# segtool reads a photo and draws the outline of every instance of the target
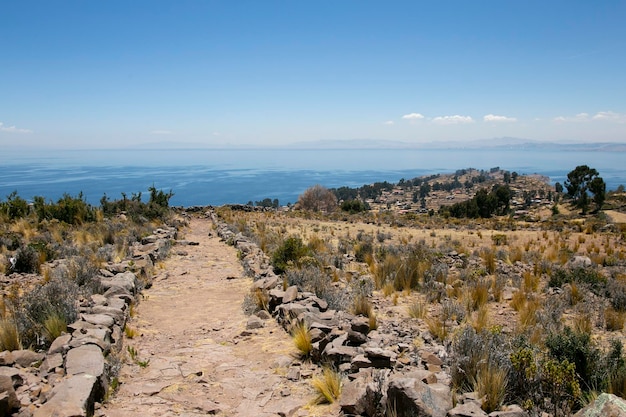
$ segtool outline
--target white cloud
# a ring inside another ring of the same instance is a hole
[[[509,117],[500,115],[488,114],[483,117],[483,121],[486,122],[515,122],[518,120],[514,117]]]
[[[394,125],[394,121],[390,120],[386,121],[382,124],[387,125]]]
[[[572,117],[573,116],[559,116],[555,118],[554,117],[554,121],[559,122],[585,122],[589,120],[589,114],[584,112],[576,115]]]
[[[28,129],[17,128],[16,126],[5,126],[4,123],[0,122],[0,132],[19,133],[32,133],[32,130]]]
[[[602,111],[593,116],[592,120],[609,121],[615,121],[619,123],[623,123],[626,122],[626,115],[617,113],[610,111]]]
[[[169,135],[173,133],[172,131],[166,130],[154,130],[150,132],[150,133],[154,135]]]
[[[587,113],[580,113],[574,116],[561,116],[554,118],[554,121],[559,122],[588,122],[592,121],[626,123],[626,114],[622,114],[611,111],[601,111],[592,116]]]
[[[424,116],[422,114],[418,113],[411,113],[402,116],[402,119],[409,120],[413,121],[416,120],[424,119]]]
[[[216,131],[211,134],[214,136],[221,136],[221,133],[217,131]]]
[[[440,116],[433,118],[432,122],[438,124],[446,125],[453,124],[463,124],[474,123],[473,117],[469,116],[453,115],[451,116]]]

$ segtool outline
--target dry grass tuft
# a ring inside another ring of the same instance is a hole
[[[471,310],[477,310],[486,304],[489,299],[489,291],[490,283],[486,280],[481,280],[471,285],[470,289],[471,305]]]
[[[474,330],[478,333],[488,328],[490,324],[489,310],[487,305],[483,305],[474,313],[470,323]]]
[[[48,315],[43,322],[43,326],[44,332],[48,340],[52,342],[53,341],[67,331],[67,323],[65,317],[61,314],[55,312]]]
[[[313,378],[311,382],[313,388],[317,391],[318,395],[314,401],[317,404],[327,403],[331,404],[340,397],[342,389],[342,375],[335,370],[329,367],[325,367],[323,370],[321,375]]]
[[[310,329],[307,323],[303,321],[299,321],[293,325],[291,333],[295,346],[299,350],[301,357],[308,358],[312,350],[312,345],[311,338]]]
[[[445,341],[449,333],[449,330],[446,325],[445,321],[440,318],[436,317],[426,318],[426,323],[431,334],[434,337],[440,341]]]
[[[22,348],[17,327],[14,321],[9,319],[0,319],[0,351],[8,350],[9,351],[18,350]]]
[[[124,329],[125,336],[129,339],[132,339],[138,335],[138,334],[137,330],[130,327],[131,326],[126,325]]]
[[[531,326],[534,326],[537,322],[537,313],[540,308],[540,302],[536,299],[528,299],[520,309],[519,312],[519,323],[521,328],[525,329]]]
[[[419,319],[423,319],[426,315],[427,310],[425,305],[420,301],[416,300],[408,306],[408,313],[410,317]]]
[[[575,331],[580,334],[591,334],[593,327],[592,321],[589,313],[580,311],[574,316],[573,321],[573,326]]]
[[[611,331],[620,331],[623,329],[625,320],[625,312],[617,311],[612,308],[607,308],[604,313],[605,319],[605,324],[606,330]]]
[[[395,288],[392,282],[386,282],[382,288],[383,295],[386,297],[388,297],[394,293],[395,292]]]
[[[478,394],[478,398],[484,398],[481,408],[488,413],[498,410],[502,403],[505,397],[508,383],[507,371],[496,367],[484,366],[478,373],[474,385],[474,389]]]
[[[359,295],[354,299],[353,308],[353,313],[356,315],[361,315],[369,318],[374,315],[373,310],[373,306],[371,302],[367,296],[363,295]]]

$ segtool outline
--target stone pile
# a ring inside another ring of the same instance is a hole
[[[36,352],[29,350],[7,351],[0,353],[0,416],[41,417],[55,416],[59,417],[92,416],[97,406],[107,395],[111,376],[119,365],[118,353],[122,350],[124,327],[129,316],[130,306],[143,285],[134,271],[140,271],[144,277],[157,260],[167,256],[171,243],[177,236],[177,229],[156,229],[153,235],[145,237],[131,248],[132,256],[120,263],[110,263],[97,274],[104,293],[91,295],[88,299],[78,300],[80,311],[79,319],[68,326],[68,332],[55,339],[46,352]],[[51,267],[64,268],[64,262],[57,260]]]

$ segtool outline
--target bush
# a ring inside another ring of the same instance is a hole
[[[319,211],[326,212],[331,212],[337,207],[337,199],[334,193],[326,188],[318,184],[307,189],[299,196],[297,204],[301,209],[317,212]]]
[[[272,253],[271,263],[274,268],[275,273],[280,274],[284,273],[290,266],[298,266],[299,260],[303,257],[309,255],[309,250],[303,243],[299,237],[289,237]]]
[[[548,285],[551,287],[562,287],[563,284],[574,282],[580,284],[586,284],[595,294],[599,295],[603,293],[607,283],[606,277],[596,270],[591,268],[576,268],[571,270],[561,269],[557,269],[552,272]]]
[[[368,211],[370,208],[368,204],[360,200],[347,200],[342,202],[341,206],[341,210],[348,212],[352,214]]]
[[[148,203],[142,202],[142,193],[133,193],[130,200],[125,193],[122,193],[122,199],[110,201],[106,194],[100,199],[100,204],[103,214],[108,217],[114,216],[124,213],[138,223],[144,223],[148,220],[163,219],[167,218],[170,214],[169,205],[169,201],[174,194],[171,190],[167,193],[157,189],[153,186],[149,188],[150,196]]]
[[[44,198],[40,196],[34,197],[34,209],[40,221],[46,219],[55,219],[70,224],[81,224],[96,220],[96,212],[94,208],[85,201],[82,191],[77,197],[72,197],[68,194],[64,194],[56,203],[46,203]]]
[[[574,365],[576,375],[581,386],[591,390],[596,388],[602,386],[601,353],[599,349],[592,343],[591,336],[587,333],[576,333],[569,327],[565,327],[562,332],[549,335],[545,343],[551,357],[560,362],[565,360]]]
[[[465,326],[453,340],[450,359],[452,383],[455,388],[461,391],[472,391],[480,370],[484,370],[493,373],[500,369],[507,375],[511,367],[509,356],[510,349],[503,335],[498,332],[484,331],[477,333],[471,326]]]
[[[512,400],[522,403],[534,415],[542,415],[541,410],[550,410],[554,416],[568,416],[574,407],[579,403],[582,393],[575,372],[575,366],[566,359],[561,361],[543,356],[532,348],[523,343],[510,356],[512,365],[511,394]]]
[[[27,246],[18,249],[15,256],[15,264],[13,270],[14,272],[23,273],[38,273],[40,268],[40,258],[39,254],[36,249],[31,246]]]
[[[53,279],[46,284],[37,287],[21,299],[17,301],[18,305],[16,309],[16,321],[23,345],[35,347],[46,347],[53,341],[49,339],[45,326],[46,321],[55,315],[66,323],[73,323],[78,317],[78,308],[77,304],[80,294],[78,286],[75,282],[65,279]]]
[[[8,196],[6,202],[0,202],[0,213],[5,213],[11,221],[12,220],[25,217],[29,213],[30,209],[27,201],[22,198],[18,196],[16,190]]]

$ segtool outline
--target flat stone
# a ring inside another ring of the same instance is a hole
[[[439,366],[443,365],[443,361],[438,356],[431,352],[425,351],[420,351],[420,356],[425,363],[427,364]]]
[[[495,411],[489,414],[489,417],[529,417],[529,414],[518,405],[514,404],[513,405],[505,406],[503,410]],[[624,417],[626,416],[626,409],[622,410],[622,414],[611,414],[611,408],[606,410],[602,410],[599,415],[589,414],[584,414],[584,417]],[[625,401],[620,399],[623,404]],[[609,395],[607,394],[600,394],[603,395]],[[578,413],[575,415],[578,416]]]
[[[272,317],[270,313],[266,310],[260,310],[254,314],[262,320],[270,320]]]
[[[365,382],[360,379],[356,379],[356,380],[345,383],[343,387],[339,402],[342,412],[348,415],[363,415],[367,409],[367,391]]]
[[[371,361],[365,356],[365,355],[361,354],[354,357],[351,362],[351,368],[353,371],[357,371],[359,369],[364,368],[368,368],[373,366]]]
[[[289,286],[285,291],[283,297],[283,303],[288,303],[292,302],[296,300],[298,296],[298,290],[297,286]]]
[[[14,367],[0,366],[0,376],[8,376],[12,381],[13,386],[16,387],[20,386],[24,384],[24,377],[20,371]]]
[[[452,409],[447,412],[447,417],[487,417],[487,413],[481,409],[477,403],[473,402],[469,402],[464,404],[458,405]]]
[[[123,310],[114,307],[106,306],[96,306],[91,309],[91,314],[102,314],[110,316],[115,320],[116,324],[123,325],[126,319],[126,314]]]
[[[108,299],[101,294],[94,294],[90,296],[91,301],[95,304],[94,305],[100,306],[104,306],[108,305]]]
[[[48,350],[48,354],[63,353],[69,349],[69,343],[72,337],[71,334],[63,334],[55,339]]]
[[[109,290],[110,288],[117,287],[121,288],[132,294],[135,294],[138,281],[136,275],[130,271],[126,271],[109,278],[102,278],[101,283],[105,291],[105,297],[106,295],[106,290]]]
[[[0,366],[10,366],[14,364],[15,362],[14,358],[11,352],[7,350],[7,351],[0,352]]]
[[[48,355],[41,365],[39,369],[43,372],[48,373],[53,372],[57,368],[62,367],[64,362],[62,353],[53,353],[55,354]]]
[[[6,402],[10,410],[11,409],[17,408],[20,406],[20,402],[17,396],[14,388],[12,379],[8,376],[0,375],[0,392],[7,392],[7,400]]]
[[[396,362],[397,355],[393,351],[387,350],[381,348],[373,347],[366,347],[365,350],[365,354],[375,367],[380,368],[388,368],[393,366]]]
[[[436,417],[445,417],[448,410],[453,408],[449,388],[440,384],[428,385],[414,378],[405,378],[399,377],[390,380],[387,396],[391,403],[396,404],[397,410],[403,410],[406,415],[420,415]]]
[[[368,318],[359,316],[360,317],[355,317],[351,322],[351,330],[367,335],[370,330],[369,324],[369,320]]]
[[[330,360],[337,364],[346,363],[351,363],[353,358],[359,354],[358,348],[347,346],[340,346],[336,347],[333,347],[329,349],[328,348],[324,350],[324,355]]]
[[[115,323],[114,318],[108,315],[102,314],[82,314],[81,317],[84,321],[95,325],[107,327],[112,327]]]
[[[252,330],[253,329],[259,329],[264,327],[264,321],[256,315],[253,315],[248,318],[246,325],[246,329]]]
[[[11,352],[14,359],[15,363],[23,367],[29,367],[44,359],[44,354],[39,353],[29,350],[18,350]]]
[[[102,350],[96,345],[89,344],[69,350],[66,357],[66,371],[68,375],[74,375],[83,374],[92,375],[99,378],[104,372],[104,359]]]
[[[96,376],[85,374],[79,374],[63,380],[53,388],[49,395],[49,400],[33,412],[33,417],[51,417],[49,416],[62,417],[93,416],[95,403],[98,398],[98,386]]]
[[[128,304],[127,300],[124,299],[117,296],[113,296],[111,297],[107,297],[107,306],[124,311],[126,310]]]

